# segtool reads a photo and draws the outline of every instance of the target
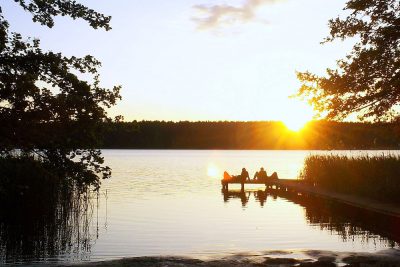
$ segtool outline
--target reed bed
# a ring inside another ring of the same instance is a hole
[[[305,160],[303,169],[300,174],[300,179],[302,179],[307,183],[329,190],[344,193],[377,199],[395,202],[400,202],[400,157],[392,154],[384,154],[377,156],[370,156],[366,155],[358,156],[320,155],[314,155],[308,156]]]
[[[98,206],[98,192],[89,187],[82,189],[66,177],[58,176],[56,172],[46,166],[42,161],[27,157],[0,158],[0,265],[7,263],[13,264],[30,258],[43,260],[61,255],[85,255],[90,252],[93,241],[98,237],[98,229],[90,228],[94,223],[93,213]]]

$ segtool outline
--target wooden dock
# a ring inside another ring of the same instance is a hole
[[[229,190],[228,188],[229,184],[241,184],[241,191],[244,191],[245,184],[254,184],[265,185],[266,189],[278,190],[302,193],[306,193],[316,195],[316,196],[332,200],[356,207],[361,208],[391,216],[400,218],[400,208],[397,204],[379,201],[374,199],[357,196],[346,194],[338,193],[322,189],[316,186],[309,185],[298,179],[276,179],[274,180],[262,181],[246,180],[246,182],[230,180],[232,181],[221,180],[222,190]]]
[[[274,179],[272,180],[268,180],[264,181],[258,180],[247,180],[243,182],[244,181],[234,180],[221,180],[221,183],[223,188],[221,189],[228,190],[229,188],[229,184],[241,184],[241,190],[245,190],[244,189],[245,184],[257,184],[264,185],[269,188],[274,187],[272,188],[278,189],[289,190],[293,188],[297,188],[301,181],[296,179]]]

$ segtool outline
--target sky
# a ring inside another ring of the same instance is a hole
[[[228,1],[190,0],[167,1],[163,0],[83,0],[77,1],[112,17],[112,31],[94,30],[85,21],[61,17],[56,19],[56,25],[51,29],[32,23],[30,14],[25,12],[12,0],[1,3],[5,17],[9,20],[12,30],[31,37],[39,38],[43,49],[75,56],[93,55],[103,63],[100,71],[102,86],[122,85],[122,100],[109,111],[110,116],[123,115],[126,121],[137,120],[191,120],[238,120],[242,121],[279,120],[289,123],[303,122],[312,118],[311,106],[301,100],[290,98],[301,86],[296,77],[296,71],[309,71],[323,76],[327,67],[334,67],[336,60],[344,57],[352,47],[351,41],[319,44],[329,34],[328,20],[343,14],[346,0],[232,0]]]

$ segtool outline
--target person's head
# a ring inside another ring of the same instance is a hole
[[[264,168],[262,167],[259,169],[262,171],[264,171]]]
[[[244,168],[242,168],[242,171],[246,171],[246,169]]]

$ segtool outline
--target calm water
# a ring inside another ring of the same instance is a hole
[[[201,256],[248,251],[313,249],[343,251],[375,251],[394,246],[397,247],[397,233],[393,232],[386,219],[381,221],[372,215],[353,211],[334,203],[326,203],[322,200],[297,196],[271,194],[263,191],[263,188],[251,187],[243,194],[238,191],[239,187],[231,186],[229,193],[222,194],[220,182],[224,169],[235,175],[245,166],[252,176],[262,165],[270,175],[275,170],[281,178],[296,178],[302,166],[304,158],[311,153],[333,153],[310,151],[206,151],[104,150],[106,162],[113,170],[113,178],[103,182],[101,193],[84,219],[84,223],[80,222],[78,231],[72,229],[74,237],[66,247],[62,246],[39,257],[33,258],[25,251],[8,252],[6,246],[0,247],[0,254],[8,253],[7,261],[13,258],[25,262],[29,259],[38,262],[69,261],[94,261],[124,257],[160,255],[182,255]],[[356,154],[375,154],[390,153],[383,151],[341,151],[334,153]]]

